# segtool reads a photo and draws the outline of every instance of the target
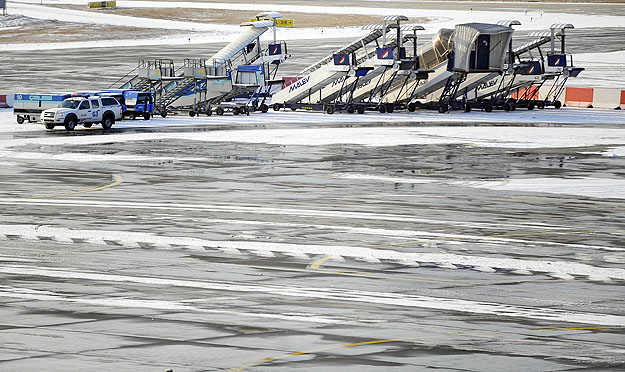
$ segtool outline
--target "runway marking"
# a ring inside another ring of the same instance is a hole
[[[410,342],[413,340],[417,339],[417,337],[413,338],[407,339],[391,339],[375,340],[353,343],[337,345],[300,352],[294,352],[288,353],[274,357],[269,357],[237,367],[229,369],[225,372],[239,372],[252,367],[256,367],[268,363],[285,359],[291,356],[295,356],[315,354],[321,352],[346,348],[362,346],[398,342]]]
[[[320,259],[315,262],[310,266],[312,270],[319,270],[321,266],[322,265],[326,262],[333,258],[329,255]]]
[[[197,290],[237,293],[257,293],[273,296],[326,301],[373,304],[392,307],[415,308],[446,312],[458,312],[516,319],[546,320],[551,322],[572,323],[601,326],[625,326],[625,316],[620,315],[571,311],[554,308],[512,305],[501,303],[407,294],[403,293],[356,290],[341,288],[329,288],[291,285],[253,284],[219,280],[205,281],[174,279],[167,277],[121,275],[89,271],[78,271],[18,265],[2,265],[0,269],[0,273],[16,275],[31,275],[36,277],[98,282],[129,283],[140,286],[189,288]]]
[[[409,265],[413,263],[433,265],[443,268],[458,268],[462,269],[487,268],[505,273],[523,273],[527,275],[548,275],[561,279],[576,280],[580,277],[594,281],[608,282],[614,280],[625,280],[625,269],[614,267],[600,267],[578,262],[535,260],[449,253],[407,252],[352,246],[339,246],[250,241],[217,241],[191,237],[169,236],[157,236],[151,233],[107,230],[74,230],[66,228],[34,225],[10,224],[0,226],[0,235],[16,236],[26,240],[53,239],[57,236],[85,240],[89,243],[104,245],[108,241],[115,241],[125,245],[136,242],[136,246],[149,245],[167,246],[175,250],[187,249],[202,252],[227,249],[247,254],[249,253],[259,255],[259,252],[278,254],[297,252],[315,256],[328,256],[379,262],[391,262],[397,264]]]
[[[48,195],[38,196],[26,197],[22,199],[35,199],[52,198],[61,196],[65,196],[77,194],[99,191],[117,186],[125,181],[122,176],[118,174],[111,175],[115,178],[114,182],[106,185],[94,188],[72,192]]]
[[[591,326],[587,327],[571,327],[553,328],[549,328],[531,329],[531,331],[549,331],[570,330],[600,330],[621,329],[625,329],[625,326]]]

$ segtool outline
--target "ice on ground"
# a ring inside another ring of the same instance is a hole
[[[463,183],[458,183],[465,186],[483,188],[493,190],[564,194],[582,196],[596,198],[608,198],[625,199],[625,180],[621,179],[601,178],[567,178],[545,177],[538,177],[536,178],[513,178],[500,181],[486,181]]]

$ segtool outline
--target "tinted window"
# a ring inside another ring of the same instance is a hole
[[[93,108],[98,108],[99,106],[99,102],[96,100],[91,100],[91,104]]]
[[[104,106],[118,105],[119,104],[115,98],[102,98],[102,102]]]
[[[89,109],[90,108],[89,101],[85,101],[87,100],[83,101],[82,101],[79,107],[79,110]]]

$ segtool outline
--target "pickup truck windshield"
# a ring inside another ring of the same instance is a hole
[[[77,100],[70,100],[72,99],[63,101],[60,107],[65,108],[69,108],[73,109],[77,108],[81,101]]]

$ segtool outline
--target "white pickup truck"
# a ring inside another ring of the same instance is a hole
[[[114,97],[102,97],[92,96],[87,98],[83,97],[73,97],[65,99],[59,106],[60,107],[45,110],[41,113],[40,122],[44,124],[47,130],[52,130],[56,126],[64,126],[67,131],[74,130],[77,124],[81,124],[87,128],[91,127],[93,123],[101,123],[103,129],[110,129],[115,121],[122,118],[122,106]]]

